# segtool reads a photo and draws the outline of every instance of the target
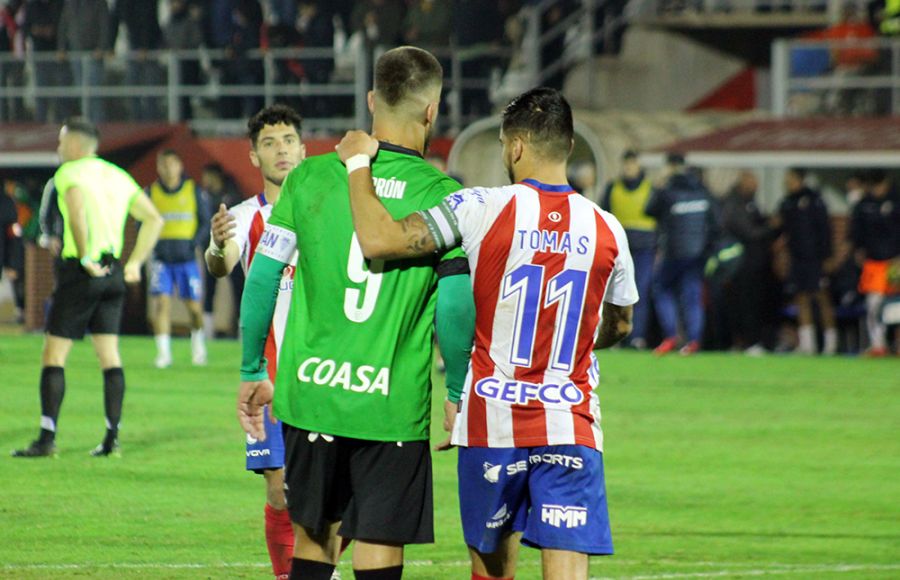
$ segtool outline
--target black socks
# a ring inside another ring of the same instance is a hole
[[[385,568],[365,570],[358,570],[354,569],[354,573],[356,580],[400,580],[402,576],[403,565]]]
[[[297,558],[292,558],[291,570],[289,580],[330,580],[335,568],[333,564]]]
[[[108,369],[103,372],[104,382],[104,406],[107,425],[107,434],[104,443],[104,447],[111,447],[118,434],[119,423],[121,418],[125,387],[123,368],[117,367]]]
[[[40,384],[41,414],[41,430],[39,442],[43,444],[52,443],[55,437],[57,421],[65,392],[65,379],[63,367],[46,366],[42,370]]]

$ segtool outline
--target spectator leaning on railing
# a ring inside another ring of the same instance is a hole
[[[410,3],[404,26],[406,43],[427,48],[448,47],[450,42],[452,15],[452,8],[449,1],[444,0],[419,0]]]
[[[62,71],[58,62],[48,58],[49,54],[56,50],[59,24],[63,4],[62,0],[28,0],[25,6],[24,31],[30,42],[31,50],[40,56],[33,61],[34,82],[38,89],[63,85]],[[65,100],[38,96],[35,100],[35,122],[61,121],[69,114],[62,109]]]
[[[221,85],[256,85],[262,82],[263,76],[262,62],[247,56],[247,52],[260,48],[263,19],[262,10],[258,0],[237,0],[233,13],[232,31],[229,42],[225,47],[226,57],[222,65]],[[220,115],[225,118],[250,117],[262,107],[261,98],[255,94],[244,96],[225,96],[220,99]]]
[[[0,89],[22,86],[24,78],[23,73],[24,69],[22,59],[24,55],[24,48],[20,26],[24,17],[22,7],[22,0],[8,0],[5,5],[0,5]],[[15,119],[22,109],[22,98],[0,97],[0,121]]]
[[[134,86],[157,86],[162,84],[162,71],[155,56],[147,52],[159,49],[162,44],[162,34],[158,19],[158,3],[151,0],[117,0],[112,13],[111,35],[112,39],[110,45],[114,47],[120,23],[124,24],[127,34],[129,53],[126,69],[126,84]],[[132,100],[131,121],[147,121],[160,119],[159,97],[141,95],[141,91],[137,91]]]
[[[198,7],[189,5],[187,0],[169,0],[170,18],[164,30],[164,41],[167,48],[175,50],[197,50],[203,43],[203,33],[201,21],[201,13]],[[199,61],[195,59],[180,59],[179,84],[186,86],[192,86],[199,85],[201,80],[201,70]],[[192,118],[192,104],[189,95],[181,98],[181,117],[186,118]]]
[[[109,9],[106,0],[65,0],[58,29],[57,47],[61,59],[68,59],[75,86],[87,85],[91,87],[102,86],[104,79],[104,59],[109,53],[112,46],[111,23]],[[104,121],[103,103],[99,97],[92,97],[89,101],[87,111],[82,111],[82,115],[86,116],[94,123]],[[85,62],[80,55],[73,55],[68,53],[87,51],[92,54]]]

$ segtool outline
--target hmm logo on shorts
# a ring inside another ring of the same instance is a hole
[[[252,449],[246,451],[247,457],[264,457],[270,455],[270,449]]]
[[[572,506],[564,506],[548,504],[543,504],[541,508],[541,521],[555,527],[560,528],[565,527],[570,529],[580,527],[587,523],[587,508]]]

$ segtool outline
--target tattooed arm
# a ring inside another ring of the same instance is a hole
[[[617,306],[608,302],[603,302],[602,320],[595,346],[596,349],[602,349],[611,347],[627,336],[631,332],[632,326],[632,320],[633,306]]]
[[[365,257],[371,259],[398,259],[428,255],[436,251],[437,246],[421,214],[414,213],[400,220],[394,220],[376,196],[370,171],[366,167],[351,173],[349,177],[351,207],[354,225],[360,246]]]
[[[364,166],[351,170],[349,177],[350,199],[354,226],[360,246],[365,257],[372,259],[396,259],[428,255],[436,251],[437,246],[422,216],[418,214],[413,214],[401,220],[394,220],[376,195],[369,166]],[[372,157],[377,153],[378,141],[361,131],[352,131],[346,135],[337,149],[342,162],[362,154]]]

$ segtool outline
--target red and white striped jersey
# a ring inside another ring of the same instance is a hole
[[[238,244],[243,269],[246,274],[255,255],[257,246],[272,212],[273,205],[269,204],[262,193],[235,205],[227,211],[235,217],[234,241]],[[296,260],[295,254],[289,266],[285,268],[280,285],[271,327],[264,350],[268,365],[269,378],[274,382],[276,374],[277,361],[284,335],[293,289]]]
[[[448,196],[441,205],[421,213],[441,249],[461,244],[469,259],[476,309],[475,343],[461,407],[451,439],[455,445],[481,447],[529,447],[549,445],[578,444],[602,450],[599,400],[594,392],[598,376],[593,350],[599,328],[603,301],[624,307],[638,302],[633,265],[623,228],[615,218],[567,186],[551,186],[529,180],[506,187],[466,189]]]

